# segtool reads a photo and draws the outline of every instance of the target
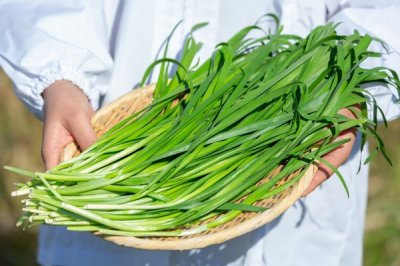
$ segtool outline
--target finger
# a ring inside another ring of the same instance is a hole
[[[355,130],[349,130],[342,133],[336,140],[345,139],[349,139],[349,142],[346,143],[322,157],[324,159],[332,164],[336,169],[340,166],[346,161],[349,156],[351,152],[352,147],[355,140]],[[311,181],[309,186],[303,194],[302,197],[306,196],[313,191],[322,183],[332,176],[334,172],[332,168],[329,167],[323,163],[318,163],[318,169],[315,175]]]
[[[61,154],[61,150],[52,148],[52,144],[48,143],[43,143],[42,152],[42,159],[44,162],[46,171],[49,170],[54,167],[59,163],[59,155]]]
[[[333,170],[324,164],[323,163],[319,163],[318,165],[318,169],[305,192],[304,191],[303,196],[306,196],[313,191],[322,183],[328,179],[329,177],[333,175]],[[342,164],[340,158],[339,160],[337,156],[334,152],[333,154],[328,154],[325,156],[323,156],[323,158],[331,163],[334,167],[338,167]]]
[[[69,125],[69,130],[75,140],[81,149],[84,150],[88,148],[90,146],[96,141],[97,137],[91,125],[91,120],[89,116],[82,114],[83,115],[78,115]]]

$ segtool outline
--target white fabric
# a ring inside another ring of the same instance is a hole
[[[0,30],[1,34],[0,51],[0,64],[16,85],[16,93],[32,112],[39,116],[42,115],[43,100],[41,94],[43,90],[56,80],[63,79],[71,80],[87,94],[95,107],[102,92],[104,93],[105,86],[111,72],[113,61],[108,50],[110,37],[108,32],[112,25],[108,25],[105,16],[105,5],[98,1],[59,1],[45,1],[41,2],[31,1],[0,1]]]
[[[55,80],[64,79],[70,80],[79,86],[88,96],[95,108],[102,94],[106,103],[127,92],[138,83],[145,69],[159,54],[163,42],[178,21],[184,19],[171,40],[169,56],[178,56],[181,45],[191,26],[199,22],[208,21],[211,25],[195,33],[195,37],[205,43],[199,57],[204,60],[218,42],[225,40],[241,28],[254,22],[264,13],[277,13],[285,27],[285,32],[306,35],[310,29],[327,21],[343,21],[339,28],[340,32],[349,33],[355,28],[375,35],[389,43],[393,52],[382,59],[365,63],[371,65],[386,65],[399,71],[400,32],[396,16],[400,10],[400,3],[395,0],[377,1],[369,0],[327,0],[323,1],[305,0],[249,0],[245,1],[235,0],[200,0],[96,1],[60,0],[56,1],[0,0],[0,64],[14,82],[16,93],[31,111],[41,117],[43,102],[41,92]],[[368,167],[363,166],[357,175],[358,164],[367,156],[357,151],[360,145],[356,145],[353,153],[341,170],[348,184],[351,197],[347,198],[337,177],[332,177],[307,198],[299,201],[276,221],[253,232],[220,245],[197,250],[183,251],[146,251],[120,247],[87,233],[69,232],[61,227],[41,226],[38,259],[41,265],[326,265],[361,265],[362,251],[362,238],[367,195]],[[399,105],[394,104],[397,96],[391,88],[370,88],[378,97],[379,103],[391,120],[400,115]]]

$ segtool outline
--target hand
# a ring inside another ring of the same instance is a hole
[[[342,132],[335,140],[349,139],[349,141],[323,156],[324,159],[329,162],[335,167],[341,166],[349,157],[355,142],[356,134],[356,129],[352,128]],[[306,196],[314,190],[331,176],[333,175],[332,169],[322,163],[318,163],[318,169],[312,180],[310,184],[303,194],[303,196]],[[356,118],[354,113],[347,109],[342,109],[339,113],[347,117],[352,118]]]
[[[65,80],[61,80],[54,83],[43,92],[44,103],[44,121],[42,145],[42,157],[47,171],[57,165],[61,154],[66,145],[75,141],[81,149],[85,149],[96,141],[96,136],[91,126],[91,118],[94,112],[86,95],[76,86],[70,82]]]

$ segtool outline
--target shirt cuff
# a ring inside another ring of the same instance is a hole
[[[61,66],[57,63],[51,63],[45,70],[40,73],[38,77],[34,78],[34,84],[33,93],[39,98],[37,104],[42,107],[44,103],[42,95],[43,91],[56,81],[62,80],[66,80],[71,82],[78,87],[85,93],[94,109],[97,110],[99,106],[99,101],[102,89],[98,86],[95,85],[97,80],[96,76],[90,77],[85,76],[84,74],[71,67]]]

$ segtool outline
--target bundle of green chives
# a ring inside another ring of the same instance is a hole
[[[181,60],[177,61],[165,57],[152,63],[144,76],[144,82],[155,66],[159,64],[160,70],[154,95],[154,102],[143,111],[125,119],[113,127],[92,146],[78,156],[43,173],[35,173],[12,167],[6,169],[33,178],[12,194],[29,196],[23,200],[25,212],[18,224],[28,226],[39,223],[67,226],[70,230],[93,231],[111,235],[148,236],[182,236],[198,233],[230,221],[244,211],[261,211],[266,210],[253,204],[258,201],[276,195],[294,184],[315,160],[323,161],[322,156],[348,141],[333,141],[340,132],[355,127],[363,134],[363,143],[369,134],[377,141],[377,150],[387,154],[376,130],[377,115],[381,111],[365,88],[367,83],[376,82],[393,85],[400,90],[400,82],[395,72],[382,68],[365,69],[359,65],[368,57],[379,57],[380,54],[367,50],[373,38],[356,32],[348,36],[337,35],[333,23],[315,29],[305,38],[282,34],[281,30],[255,38],[246,37],[250,31],[262,31],[256,26],[245,27],[226,42],[218,45],[211,57],[199,66],[192,63],[201,46],[190,34],[185,43]],[[342,108],[348,108],[357,115],[357,119],[350,119],[338,113]],[[292,173],[299,173],[296,177],[279,186],[276,184]],[[266,182],[259,182],[283,165],[281,171]],[[373,106],[373,119],[367,118],[367,103]],[[171,80],[167,75],[173,66],[178,67]],[[343,177],[338,173],[344,186],[347,190]],[[206,220],[215,215],[218,219]]]

